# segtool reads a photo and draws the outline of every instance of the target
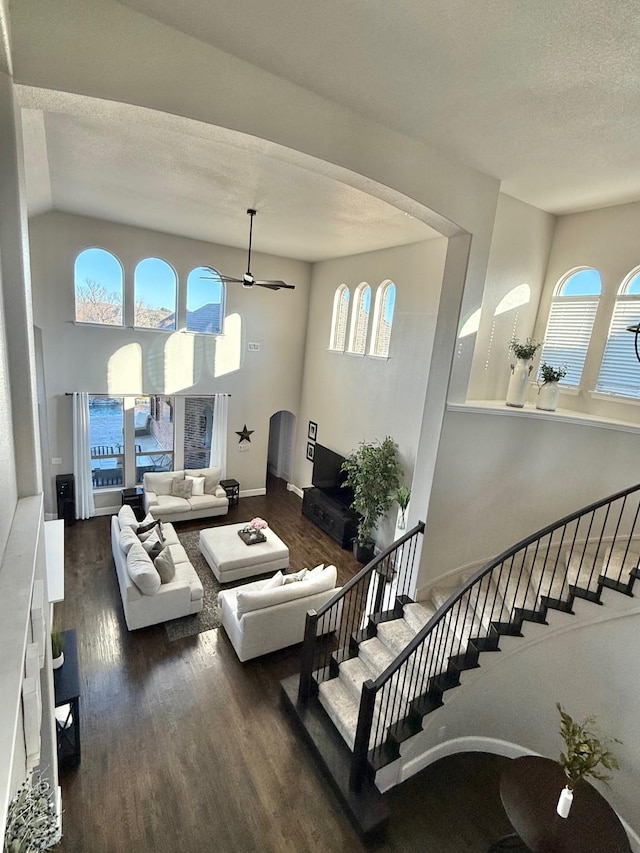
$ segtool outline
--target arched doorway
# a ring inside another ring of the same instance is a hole
[[[267,465],[267,482],[270,477],[275,477],[289,483],[291,479],[293,458],[293,441],[295,421],[295,417],[291,412],[283,410],[275,413],[270,417]]]

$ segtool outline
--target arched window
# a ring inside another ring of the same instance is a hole
[[[77,256],[74,267],[75,311],[76,322],[123,326],[123,292],[124,278],[122,264],[113,254],[103,249],[94,247],[86,249]]]
[[[597,310],[601,288],[601,279],[597,270],[584,267],[570,272],[561,278],[555,289],[539,363],[546,362],[555,368],[565,366],[568,372],[560,384],[579,387]]]
[[[197,267],[190,272],[187,281],[187,331],[216,335],[221,334],[223,329],[224,313],[225,286],[215,270],[208,267]]]
[[[623,281],[617,296],[597,383],[596,390],[605,393],[617,394],[629,397],[640,398],[640,365],[635,353],[633,334],[627,331],[627,327],[637,325],[640,321],[640,267],[633,270]]]
[[[392,281],[388,280],[381,283],[378,288],[376,294],[374,313],[373,332],[370,353],[375,356],[388,357],[396,296],[396,287]]]
[[[350,298],[349,288],[345,284],[341,284],[337,289],[334,296],[329,349],[339,351],[344,351],[346,343],[347,323]]]
[[[354,301],[351,320],[349,343],[349,351],[353,353],[364,354],[366,350],[366,343],[370,311],[371,293],[370,287],[366,282],[362,282],[356,289],[354,297]]]
[[[153,257],[140,261],[136,267],[134,275],[135,308],[134,317],[134,326],[139,327],[172,330],[176,329],[176,311],[177,277],[175,270],[166,261]]]

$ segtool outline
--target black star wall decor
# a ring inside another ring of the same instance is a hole
[[[239,437],[239,443],[242,443],[244,441],[251,442],[250,436],[255,430],[248,430],[246,423],[241,431],[236,431],[236,433]]]

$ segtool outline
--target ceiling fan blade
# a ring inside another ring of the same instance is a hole
[[[255,280],[254,283],[255,285],[265,287],[276,290],[281,289],[295,289],[295,285],[288,284],[283,281],[279,280]]]
[[[212,276],[199,276],[200,279],[207,280],[221,281],[224,283],[242,283],[243,280],[236,277],[227,276],[222,274],[217,274]]]
[[[219,280],[225,283],[240,283],[244,287],[249,289],[255,286],[263,287],[274,290],[285,289],[295,289],[294,285],[288,284],[280,280],[255,280],[251,272],[252,233],[253,227],[253,219],[256,214],[256,210],[251,208],[246,210],[250,218],[249,243],[248,248],[247,271],[242,278],[233,277],[220,274],[212,268],[206,267],[214,275],[210,276],[200,276],[201,279]]]

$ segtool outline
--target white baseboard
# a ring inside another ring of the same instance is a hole
[[[257,496],[262,496],[266,494],[266,488],[258,488],[260,489],[242,490],[240,492],[240,498],[246,497]]]
[[[294,484],[292,483],[287,483],[287,489],[295,494],[302,499],[304,495],[303,490]]]

